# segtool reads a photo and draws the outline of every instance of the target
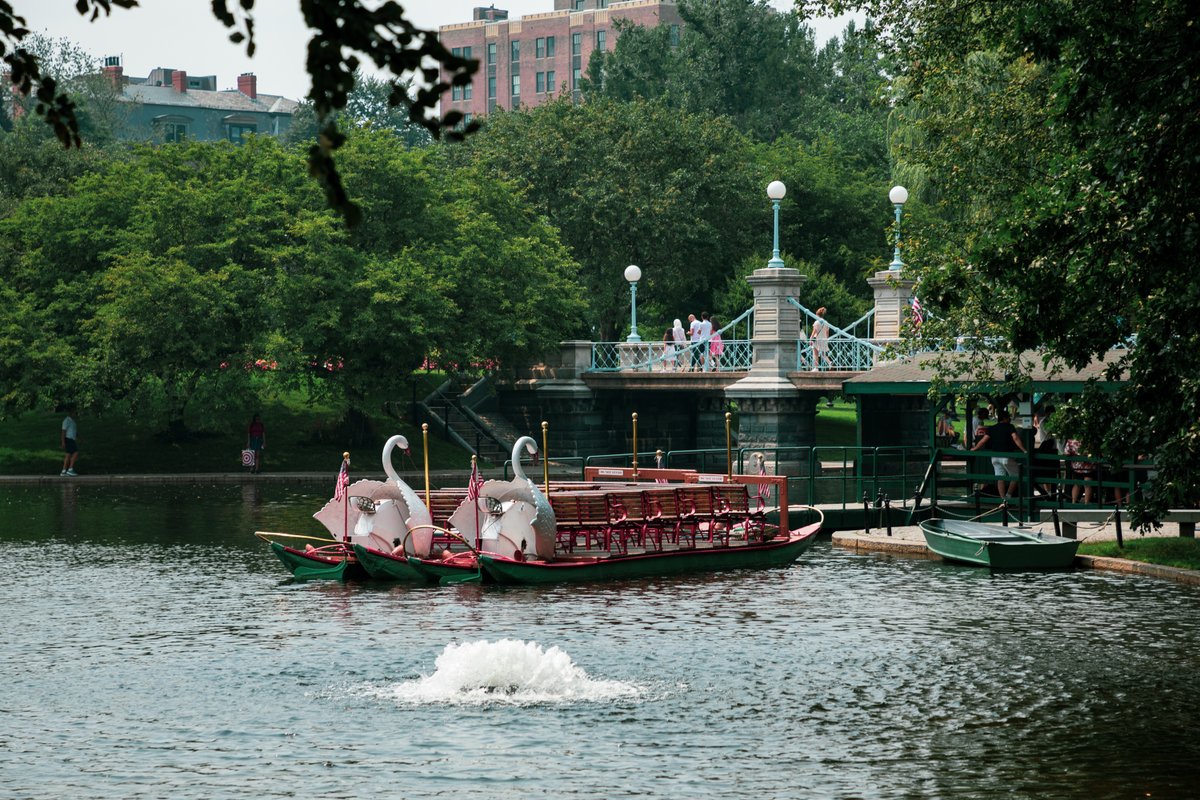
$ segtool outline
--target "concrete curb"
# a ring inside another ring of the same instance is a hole
[[[859,552],[881,552],[899,554],[930,559],[937,559],[936,555],[931,552],[923,542],[917,542],[896,538],[869,536],[854,533],[836,532],[832,535],[832,545]]]

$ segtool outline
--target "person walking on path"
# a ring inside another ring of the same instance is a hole
[[[252,474],[261,472],[262,454],[265,449],[265,426],[261,419],[259,414],[255,414],[247,429],[247,449],[254,451],[254,464],[251,470]]]
[[[77,476],[74,467],[78,457],[77,430],[77,424],[72,415],[75,409],[68,409],[66,417],[62,421],[60,433],[61,447],[64,452],[64,459],[60,476]]]
[[[702,312],[700,325],[698,329],[700,343],[698,353],[701,359],[702,365],[702,369],[706,372],[710,370],[711,358],[709,351],[709,345],[713,327],[708,312]]]
[[[996,424],[984,429],[984,434],[971,450],[980,450],[985,449],[999,454],[991,458],[994,473],[997,479],[997,488],[1002,501],[1015,492],[1018,484],[1017,478],[1019,473],[1017,460],[1007,455],[1017,450],[1025,454],[1026,450],[1015,428],[1010,422],[1011,416],[1005,408],[996,413]]]
[[[827,311],[826,307],[820,307],[815,311],[817,318],[813,324],[810,338],[813,354],[813,371],[818,371],[821,367],[823,361],[827,369],[832,367],[828,353],[828,347],[829,327],[824,318]]]

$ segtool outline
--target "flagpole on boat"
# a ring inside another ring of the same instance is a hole
[[[480,527],[479,522],[479,509],[478,496],[475,489],[478,472],[477,462],[478,458],[477,455],[471,455],[471,472],[469,479],[468,497],[470,500],[470,495],[475,494],[472,504],[474,509],[475,519],[476,541],[475,548],[477,552],[482,548]]]
[[[428,449],[428,437],[429,427],[428,423],[422,423],[424,462],[425,494],[425,498],[426,506],[429,507],[431,503],[430,498],[429,456]]]
[[[632,414],[632,476],[635,481],[638,479],[638,455],[637,428],[638,414],[634,411]]]
[[[725,425],[727,457],[727,477],[729,482],[732,482],[733,470],[731,440],[731,422],[732,416],[731,412],[726,412],[725,417]]]
[[[343,452],[343,460],[342,471],[345,475],[344,484],[341,475],[339,475],[339,487],[344,486],[341,490],[344,494],[343,501],[344,519],[343,542],[348,541],[348,509],[350,501],[348,493],[349,477],[350,455],[348,451]]]
[[[544,479],[544,490],[548,500],[550,491],[548,468],[549,459],[548,458],[548,422],[543,420],[541,424],[542,436],[542,452]]]

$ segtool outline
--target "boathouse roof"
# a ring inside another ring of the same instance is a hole
[[[990,386],[1011,383],[1004,366],[974,363],[970,352],[931,352],[918,354],[888,363],[884,363],[842,383],[846,395],[886,394],[891,395],[922,395],[928,392],[935,379],[939,376],[952,391],[985,389]],[[1061,360],[1051,359],[1048,363],[1041,352],[1027,351],[1020,354],[1021,372],[1029,378],[1021,383],[1036,392],[1067,394],[1079,393],[1090,380],[1115,388],[1120,381],[1108,381],[1105,371],[1126,353],[1123,349],[1106,352],[1104,359],[1095,360],[1081,370],[1070,369]]]

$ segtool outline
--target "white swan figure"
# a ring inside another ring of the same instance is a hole
[[[401,478],[392,465],[392,452],[398,446],[405,450],[409,447],[408,440],[401,434],[391,436],[384,445],[382,453],[382,462],[386,474],[399,490],[400,500],[404,506],[401,512],[407,531],[411,533],[409,540],[412,554],[424,558],[430,555],[432,548],[433,534],[431,513],[415,491]]]
[[[489,480],[480,487],[478,505],[464,500],[450,517],[450,521],[469,542],[478,537],[483,551],[511,557],[518,551],[525,553],[531,552],[543,559],[553,557],[556,537],[556,520],[554,512],[545,496],[525,474],[520,461],[522,448],[534,455],[539,451],[532,437],[522,437],[513,446],[512,459],[515,476],[511,481]]]

